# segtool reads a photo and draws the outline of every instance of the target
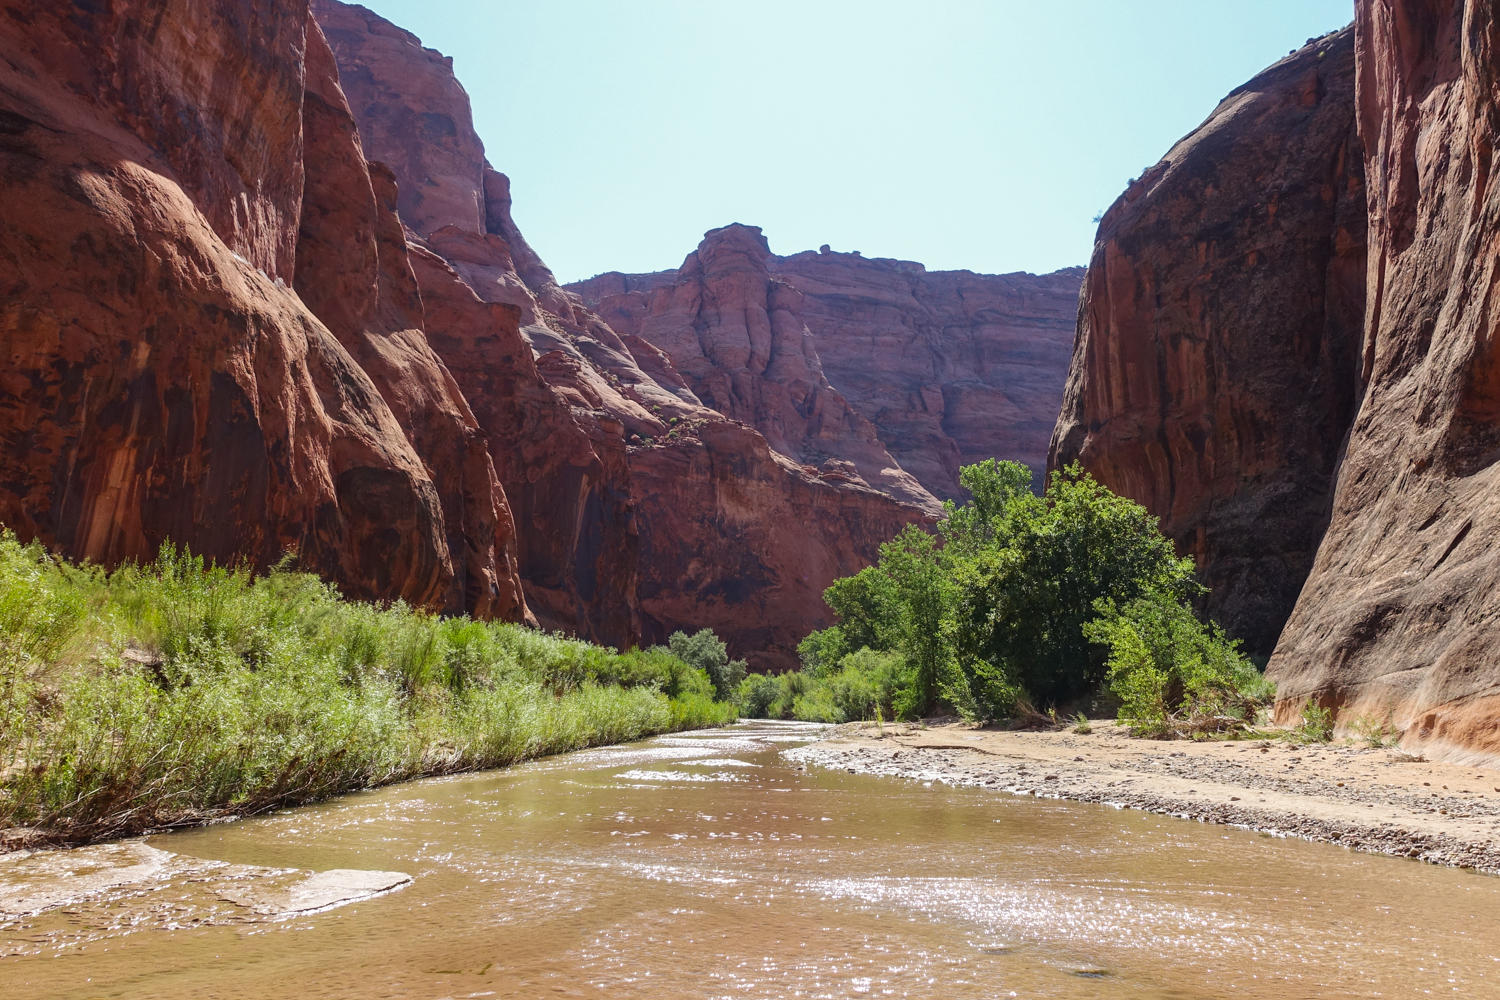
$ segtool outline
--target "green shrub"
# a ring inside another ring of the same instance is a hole
[[[815,676],[836,671],[840,660],[852,651],[841,627],[836,625],[828,628],[810,633],[797,647],[803,671]]]
[[[736,702],[742,715],[748,718],[760,718],[779,717],[770,715],[770,708],[779,698],[782,692],[782,686],[776,678],[761,674],[751,674],[742,681],[737,691]]]
[[[1349,728],[1357,739],[1364,741],[1371,747],[1377,749],[1398,744],[1402,735],[1400,728],[1394,722],[1394,707],[1388,707],[1384,717],[1365,714],[1354,719]]]
[[[1122,701],[1118,717],[1142,735],[1165,735],[1174,731],[1172,719],[1219,720],[1222,729],[1228,719],[1252,724],[1265,683],[1258,670],[1238,651],[1238,642],[1229,640],[1217,625],[1203,623],[1174,595],[1155,592],[1120,607],[1105,599],[1098,603],[1099,617],[1084,626],[1085,636],[1109,649],[1108,675],[1111,691]]]
[[[1331,709],[1319,706],[1315,700],[1309,700],[1304,706],[1300,714],[1299,724],[1291,731],[1291,737],[1299,742],[1310,743],[1325,743],[1332,740],[1334,727],[1333,713]]]
[[[740,683],[737,699],[741,713],[748,718],[773,718],[832,723],[892,718],[893,709],[911,683],[911,672],[900,654],[872,650],[867,647],[843,657],[835,667],[823,667],[820,673],[793,671],[776,676],[752,675]]]

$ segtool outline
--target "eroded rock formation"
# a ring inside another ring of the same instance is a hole
[[[778,258],[757,228],[737,224],[711,231],[677,271],[637,274],[609,273],[569,285],[623,337],[642,340],[664,351],[701,401],[760,429],[778,452],[829,473],[854,478],[905,502],[931,508],[935,499],[959,499],[958,468],[992,457],[1020,460],[1041,474],[1071,351],[1081,268],[1043,276],[930,272],[917,263],[822,250]]]
[[[1335,709],[1343,726],[1365,717],[1401,728],[1406,745],[1458,757],[1500,754],[1500,557],[1489,543],[1500,528],[1495,459],[1500,455],[1500,370],[1493,333],[1500,324],[1489,290],[1500,280],[1494,248],[1500,223],[1493,144],[1500,129],[1500,28],[1493,0],[1358,2],[1354,27],[1310,43],[1229,97],[1212,118],[1129,189],[1103,220],[1087,280],[1067,398],[1053,442],[1053,463],[1078,457],[1107,482],[1150,505],[1220,589],[1215,610],[1259,645],[1279,633],[1267,672],[1278,684],[1277,716],[1289,722],[1311,701]],[[1352,118],[1360,144],[1346,140]]]
[[[1359,346],[1364,312],[1365,206],[1363,159],[1355,131],[1354,32],[1348,29],[1304,46],[1228,96],[1207,120],[1129,187],[1102,218],[1078,314],[1078,336],[1065,398],[1050,450],[1053,469],[1077,460],[1106,485],[1147,505],[1183,553],[1193,555],[1211,592],[1208,611],[1253,651],[1269,655],[1306,578],[1326,526],[1342,444],[1359,399]]]
[[[0,378],[0,521],[75,557],[107,563],[149,558],[167,537],[217,560],[273,563],[288,549],[356,595],[519,616],[519,586],[505,559],[509,518],[502,494],[487,490],[482,462],[431,470],[384,394],[402,387],[414,438],[443,426],[464,441],[465,411],[423,348],[398,245],[361,156],[337,126],[307,142],[303,115],[338,114],[327,62],[318,74],[318,39],[304,3],[172,0],[157,4],[64,5],[19,2],[0,12],[0,163],[7,189],[0,207],[0,334],[10,360]],[[311,272],[346,284],[350,296],[316,303],[330,316],[327,324],[297,294],[300,249]],[[371,374],[339,339],[384,350],[389,367]],[[343,186],[306,182],[325,170]],[[474,551],[453,555],[458,539]]]
[[[1327,534],[1268,671],[1278,681],[1281,715],[1291,717],[1309,697],[1341,707],[1344,722],[1364,712],[1407,726],[1407,742],[1500,755],[1500,552],[1493,543],[1500,529],[1500,376],[1496,241],[1500,234],[1500,187],[1493,147],[1500,130],[1500,21],[1493,1],[1392,0],[1357,4],[1358,116],[1370,190],[1369,289],[1362,360],[1365,394],[1350,434]]]

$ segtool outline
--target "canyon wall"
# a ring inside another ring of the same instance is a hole
[[[1207,610],[1254,653],[1270,654],[1295,603],[1324,533],[1343,442],[1360,396],[1359,353],[1365,302],[1366,221],[1363,158],[1355,129],[1355,40],[1352,28],[1309,43],[1229,95],[1206,121],[1131,185],[1102,217],[1083,292],[1071,371],[1051,448],[1052,469],[1077,460],[1101,482],[1149,507],[1211,588]]]
[[[475,422],[425,343],[403,241],[387,205],[388,179],[368,169],[341,108],[331,60],[304,3],[175,0],[97,5],[12,4],[0,12],[0,164],[7,192],[0,204],[0,338],[10,359],[0,379],[0,522],[71,557],[105,563],[149,559],[167,538],[216,560],[268,565],[289,551],[354,595],[522,619],[509,509],[473,436]]]
[[[1078,277],[927,275],[918,265],[823,253],[776,259],[755,230],[731,226],[694,255],[653,331],[614,326],[558,282],[513,223],[509,180],[489,165],[450,61],[368,10],[327,0],[123,0],[107,6],[15,3],[0,12],[0,164],[8,186],[0,211],[0,337],[12,360],[0,378],[0,522],[68,556],[109,565],[150,558],[169,539],[217,561],[270,566],[288,552],[352,596],[541,624],[619,646],[661,641],[673,630],[713,627],[759,670],[795,666],[795,643],[832,619],[820,593],[834,578],[860,570],[905,523],[930,521],[955,491],[958,461],[997,454],[1034,459],[1027,443],[1060,393],[1060,319]],[[696,356],[668,340],[712,319]]]
[[[993,457],[1023,461],[1041,478],[1071,352],[1082,268],[1046,275],[930,272],[920,264],[828,250],[776,257],[758,228],[738,224],[711,231],[678,270],[644,274],[610,272],[568,286],[625,338],[642,340],[665,352],[697,398],[760,429],[779,452],[832,476],[845,475],[906,502],[928,507],[937,499],[962,499],[958,468]]]
[[[1496,301],[1500,200],[1494,146],[1500,125],[1500,26],[1491,1],[1392,0],[1357,5],[1357,107],[1370,193],[1369,296],[1361,358],[1364,398],[1350,433],[1327,534],[1268,672],[1279,683],[1280,716],[1291,718],[1308,698],[1342,707],[1342,717],[1391,714],[1407,731],[1406,742],[1444,751],[1500,754],[1500,553],[1492,543],[1500,531],[1500,305]]]
[[[1292,722],[1309,701],[1333,708],[1341,726],[1364,717],[1397,725],[1407,746],[1458,758],[1500,755],[1500,556],[1489,542],[1500,529],[1500,359],[1495,343],[1500,204],[1493,147],[1500,124],[1500,29],[1493,0],[1358,2],[1353,28],[1315,40],[1231,95],[1205,124],[1135,182],[1103,218],[1085,286],[1065,404],[1051,445],[1053,466],[1077,458],[1107,483],[1147,504],[1217,588],[1210,609],[1260,651],[1275,643],[1267,674],[1278,683],[1277,718]]]

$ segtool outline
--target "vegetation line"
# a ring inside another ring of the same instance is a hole
[[[267,811],[412,778],[492,768],[562,752],[732,722],[735,706],[714,697],[738,681],[744,665],[719,661],[712,635],[672,637],[685,656],[708,658],[712,672],[662,647],[625,653],[508,624],[435,616],[398,603],[388,608],[347,600],[315,577],[282,569],[265,574],[217,566],[167,545],[153,564],[114,570],[65,564],[7,531],[0,535],[0,849],[82,843]]]

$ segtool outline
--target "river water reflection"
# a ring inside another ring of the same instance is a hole
[[[1010,997],[1103,998],[1500,997],[1500,879],[1128,811],[797,767],[781,753],[817,735],[811,727],[761,723],[554,758],[505,771],[412,783],[244,822],[152,838],[171,861],[153,881],[95,893],[62,909],[0,925],[2,997],[322,998],[605,997]],[[225,893],[196,859],[278,869],[406,872],[413,881],[391,892],[319,912],[272,918],[246,910],[244,894]]]

